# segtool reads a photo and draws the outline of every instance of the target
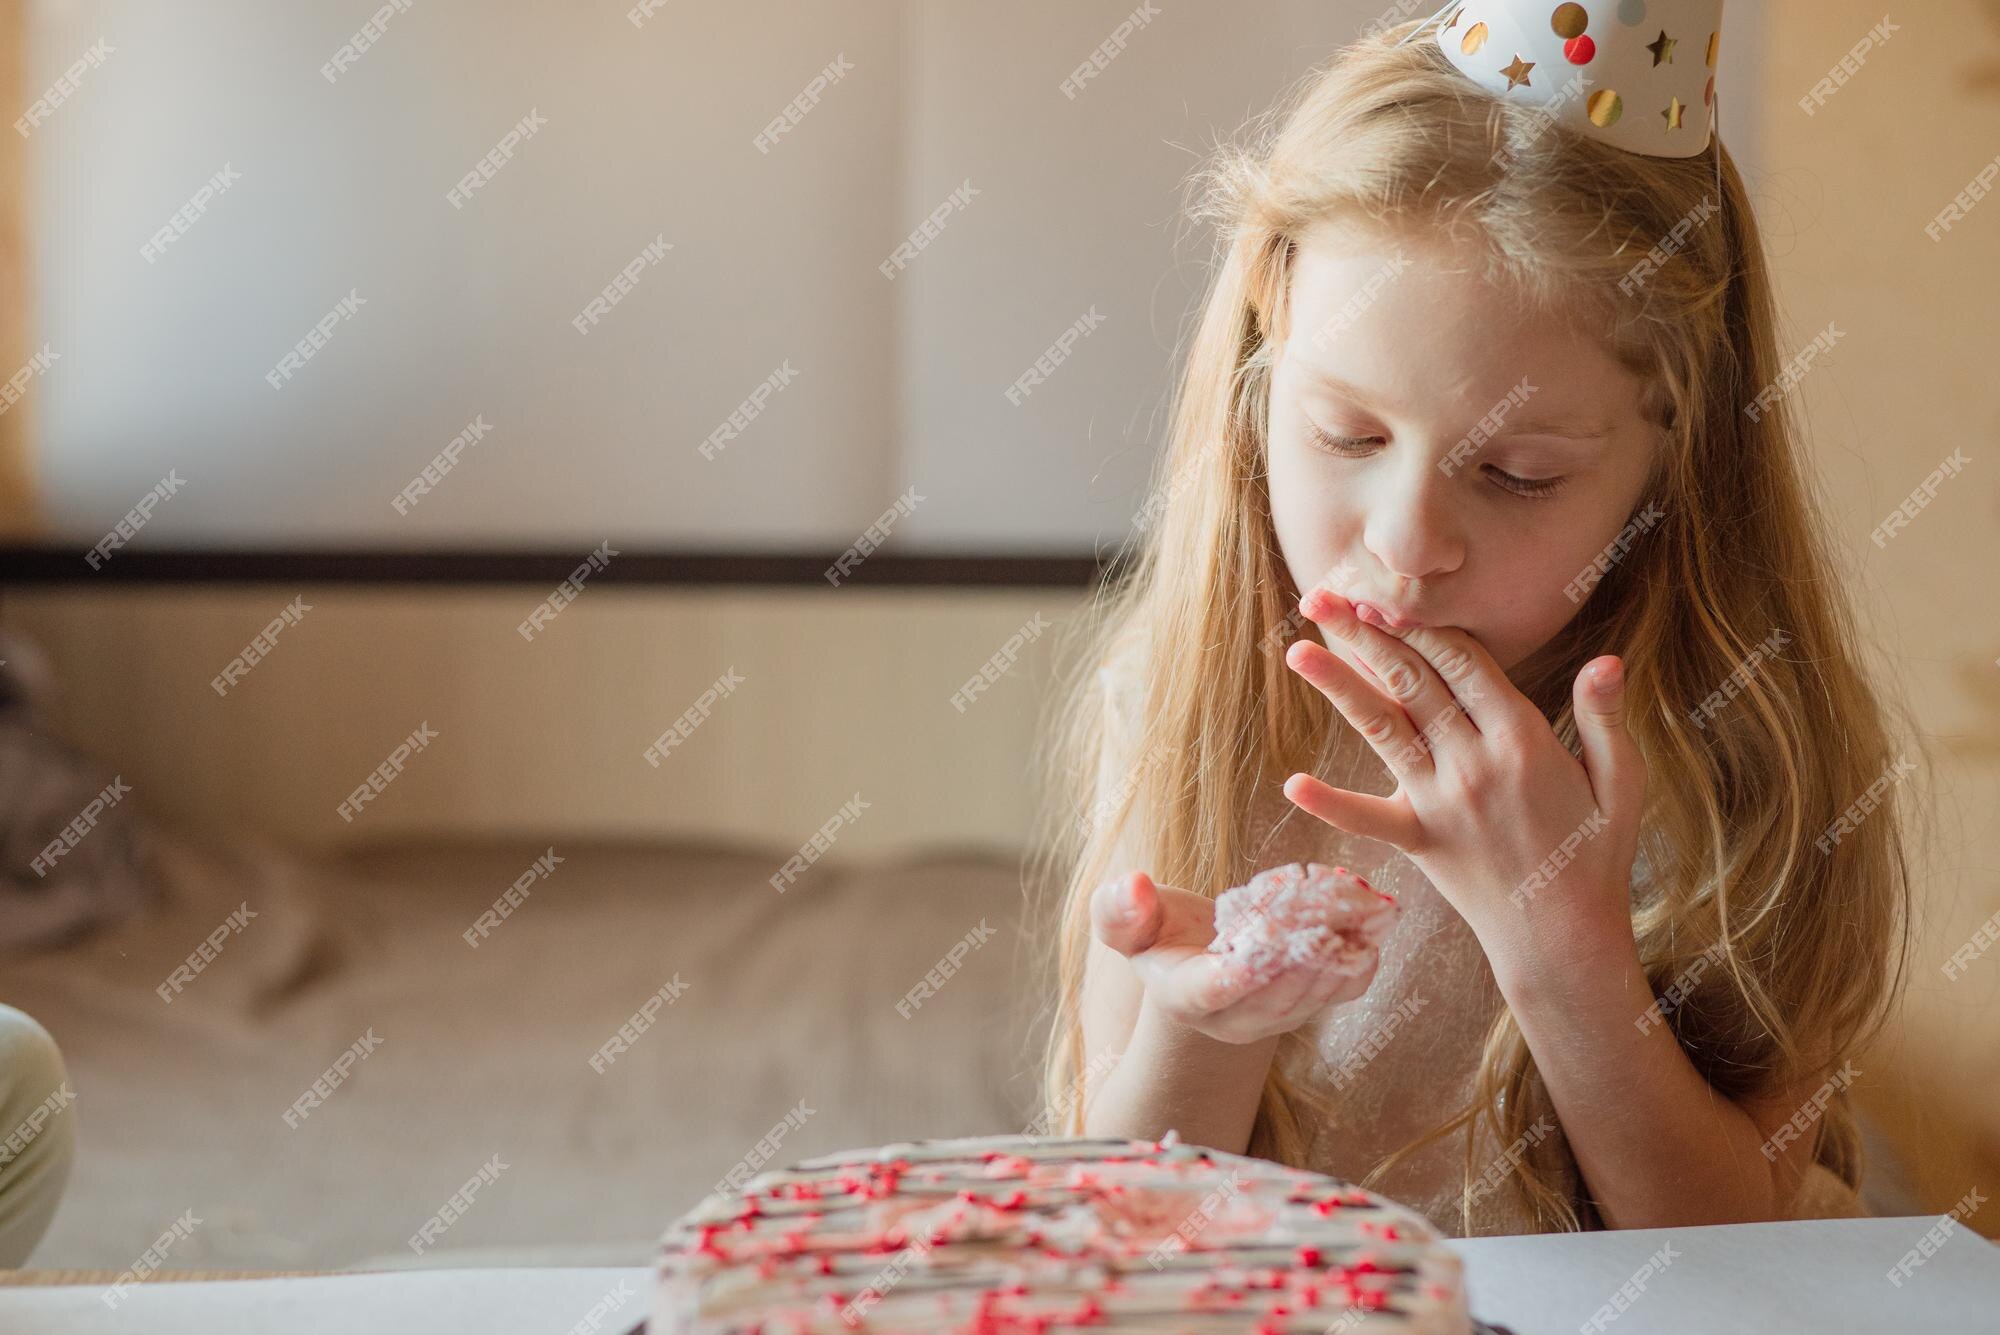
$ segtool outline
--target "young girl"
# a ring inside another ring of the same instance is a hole
[[[1866,676],[1786,402],[1766,263],[1745,187],[1698,103],[1654,112],[1629,85],[1628,131],[1688,129],[1700,151],[1668,153],[1595,133],[1611,104],[1518,101],[1467,78],[1478,33],[1452,15],[1361,39],[1306,81],[1273,139],[1214,168],[1210,209],[1226,249],[1189,352],[1151,522],[1127,579],[1100,594],[1050,766],[1059,828],[1046,837],[1056,972],[1043,1116],[1058,1134],[1183,1138],[1337,1175],[1408,1203],[1457,1235],[1699,1224],[1859,1213],[1860,1147],[1847,1089],[1903,978],[1908,889],[1896,791],[1909,767]],[[1348,865],[1401,903],[1372,975],[1345,980],[1296,968],[1247,990],[1210,954],[1214,896],[1263,868],[1296,860]],[[1601,5],[1516,6],[1548,23],[1593,23],[1598,56],[1674,50]],[[1677,38],[1700,90],[1716,48],[1708,23]],[[1547,90],[1544,73],[1505,48],[1485,53],[1504,78]]]

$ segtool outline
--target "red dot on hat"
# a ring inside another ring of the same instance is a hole
[[[1564,44],[1564,54],[1572,64],[1579,65],[1588,64],[1595,56],[1595,43],[1591,37],[1584,35],[1567,40]]]

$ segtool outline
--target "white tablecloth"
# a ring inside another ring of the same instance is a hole
[[[1475,1315],[1524,1335],[1569,1335],[1586,1327],[1619,1335],[1880,1335],[1884,1332],[2000,1333],[2000,1248],[1956,1225],[1909,1266],[1899,1286],[1888,1277],[1939,1221],[1929,1216],[1457,1240],[1451,1244],[1465,1259]],[[645,1314],[650,1274],[641,1268],[432,1270],[247,1281],[134,1284],[114,1311],[100,1287],[0,1288],[0,1331],[10,1335],[355,1335],[560,1335],[577,1327],[603,1335],[622,1335]]]

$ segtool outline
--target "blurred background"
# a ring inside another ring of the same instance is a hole
[[[199,1269],[643,1261],[662,1226],[735,1168],[896,1139],[1024,1130],[1035,1112],[1036,996],[1021,907],[1057,638],[1137,525],[1213,238],[1181,217],[1190,172],[1345,40],[1433,6],[1344,0],[1239,4],[684,3],[0,1],[0,382],[0,822],[0,1000],[33,1014],[61,1043],[75,1092],[76,1166],[36,1266],[120,1268],[188,1209],[204,1220],[168,1264]],[[1828,98],[1808,95],[1884,17],[1852,0],[1733,0],[1721,50],[1722,135],[1754,188],[1793,348],[1842,332],[1798,387],[1828,508],[1881,660],[1918,706],[1943,784],[1907,1010],[1861,1069],[1878,1213],[1930,1213],[2000,1181],[2000,954],[1943,969],[2000,911],[1999,484],[1992,478],[2000,209],[1976,205],[2000,146],[2000,4],[1936,0],[1881,41]],[[441,1243],[416,1255],[405,1239],[495,1155],[508,1166]],[[1869,535],[1956,448],[1972,460],[1891,543]],[[90,830],[51,868],[35,857],[107,790]],[[911,990],[949,957],[949,982],[913,1007]],[[1956,196],[1974,207],[1928,233]]]

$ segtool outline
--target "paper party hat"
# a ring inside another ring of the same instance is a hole
[[[1534,104],[1563,125],[1634,153],[1671,158],[1695,157],[1708,148],[1715,128],[1715,79],[1723,0],[1605,0],[1552,4],[1542,0],[1467,0],[1447,5],[1410,36],[1431,30],[1442,51],[1460,71],[1497,97]]]

